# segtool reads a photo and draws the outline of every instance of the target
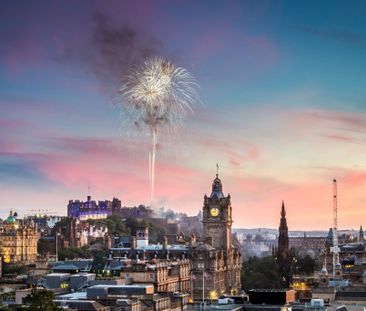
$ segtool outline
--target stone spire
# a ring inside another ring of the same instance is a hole
[[[281,212],[281,216],[279,230],[279,236],[278,245],[279,249],[282,248],[281,251],[287,251],[288,253],[289,244],[288,233],[288,229],[286,217],[286,213],[284,203],[284,201],[282,201]]]
[[[329,277],[327,268],[326,253],[324,255],[324,259],[323,266],[320,272],[319,273],[320,281],[320,285],[321,287],[325,287],[328,286],[328,277]]]
[[[281,216],[279,230],[278,244],[277,259],[282,279],[285,281],[286,285],[289,285],[291,278],[291,260],[289,250],[289,244],[288,229],[286,217],[286,213],[284,203],[282,200],[281,212]]]
[[[364,235],[362,226],[361,224],[359,232],[358,241],[359,243],[363,243],[364,241]]]

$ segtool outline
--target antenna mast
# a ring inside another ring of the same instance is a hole
[[[337,212],[338,214],[337,207],[337,183],[336,179],[333,179],[333,248],[332,246],[331,251],[333,254],[333,277],[336,277],[336,266],[339,265],[339,255],[340,249],[338,245],[338,234],[337,229],[338,225],[337,220],[338,222],[338,217]]]

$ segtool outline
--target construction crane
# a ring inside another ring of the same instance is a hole
[[[338,214],[337,199],[337,180],[333,178],[333,246],[331,247],[331,251],[333,254],[333,278],[337,277],[336,273],[337,269],[340,265],[339,259],[339,255],[340,249],[338,245],[338,234],[337,229],[338,225],[337,220],[338,222],[338,217],[337,212]]]

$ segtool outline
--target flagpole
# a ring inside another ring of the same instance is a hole
[[[205,302],[204,297],[205,299],[204,295],[205,283],[205,274],[204,270],[205,272],[204,268],[202,271],[203,283],[202,298],[202,306],[204,310],[204,304]]]

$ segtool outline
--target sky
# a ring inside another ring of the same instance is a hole
[[[235,228],[279,227],[281,200],[285,201],[289,230],[327,229],[332,226],[332,180],[336,177],[338,184],[339,227],[343,229],[366,227],[366,38],[366,1],[140,1],[5,1],[0,6],[0,217],[5,217],[11,208],[21,215],[33,214],[35,210],[46,210],[65,216],[68,200],[85,199],[88,193],[97,201],[119,197],[125,206],[148,204],[194,215],[202,208],[204,194],[210,194],[218,163],[224,194],[231,193]],[[197,104],[176,133],[159,135],[154,202],[150,202],[148,171],[149,136],[132,128],[127,128],[122,99],[116,96],[128,66],[154,56],[165,57],[192,73],[199,83],[202,103]]]

